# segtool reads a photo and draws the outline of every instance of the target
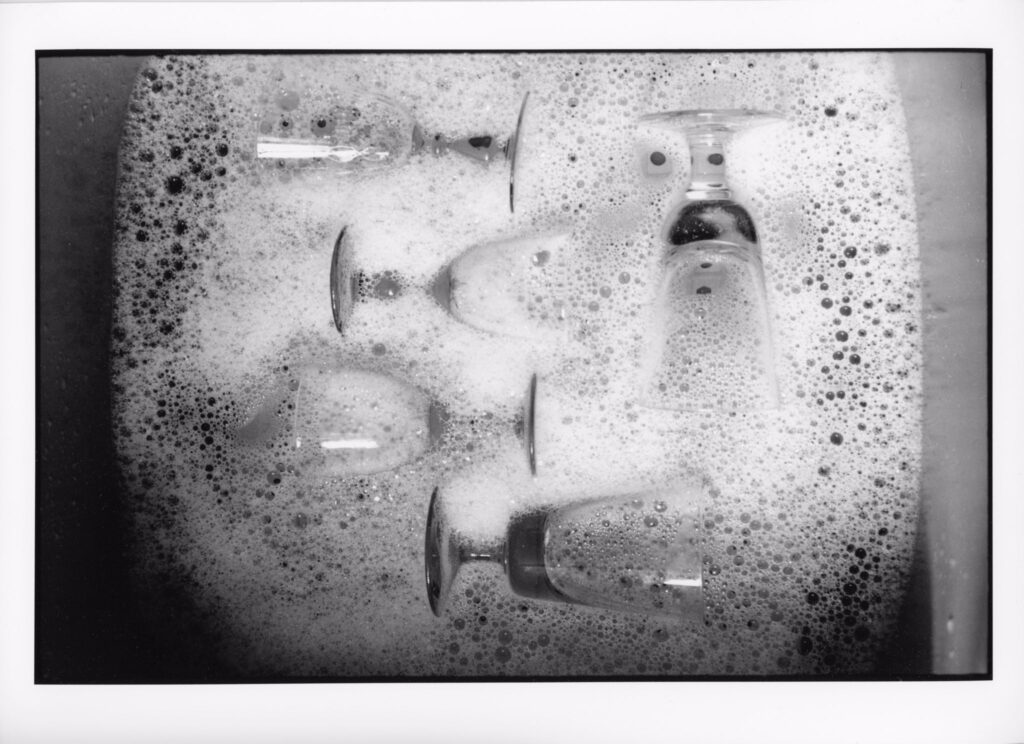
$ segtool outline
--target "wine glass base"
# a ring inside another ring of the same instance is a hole
[[[746,109],[690,109],[651,113],[641,116],[639,121],[681,128],[725,132],[737,132],[759,126],[784,122],[785,116],[775,112]]]
[[[348,226],[342,228],[335,242],[333,250],[330,271],[330,296],[332,313],[335,326],[339,333],[345,332],[352,310],[354,299],[354,293],[352,283],[352,266],[350,242],[345,240]]]
[[[535,415],[538,378],[535,372],[531,377],[526,397],[523,402],[521,412],[516,422],[516,431],[525,451],[531,475],[536,476],[537,471],[536,460]]]
[[[442,615],[455,575],[460,565],[457,548],[452,541],[440,517],[438,502],[439,488],[435,487],[431,497],[428,510],[425,534],[425,578],[428,601],[431,610],[436,617]]]
[[[528,91],[523,98],[517,119],[515,130],[506,144],[506,157],[509,162],[509,200],[510,212],[514,213],[514,205],[516,166],[519,143],[519,139],[521,135],[522,125],[527,103],[529,96]]]

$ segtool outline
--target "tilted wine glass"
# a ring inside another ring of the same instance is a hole
[[[330,166],[345,172],[365,172],[402,163],[413,153],[429,151],[438,156],[451,151],[478,161],[489,162],[501,155],[509,164],[509,208],[514,213],[516,161],[529,92],[524,95],[513,132],[504,139],[491,135],[448,138],[440,134],[426,136],[411,114],[395,100],[382,95],[358,89],[348,89],[335,96],[328,106],[307,121],[302,121],[286,110],[265,112],[260,118],[256,146],[256,159],[268,163]]]
[[[704,619],[703,562],[699,531],[701,510],[706,498],[707,484],[695,477],[662,489],[619,496],[576,500],[512,516],[502,536],[490,541],[471,542],[453,523],[440,488],[434,489],[428,510],[425,539],[425,582],[430,609],[439,617],[444,611],[456,576],[463,562],[483,561],[501,564],[513,593],[525,597],[643,614],[700,620]]]
[[[440,271],[425,289],[440,306],[461,322],[484,331],[521,338],[566,340],[582,326],[570,310],[566,297],[567,263],[566,253],[571,237],[571,231],[559,229],[506,238],[473,246],[462,253]],[[338,331],[345,334],[356,305],[366,299],[392,300],[406,291],[410,282],[396,272],[388,271],[369,276],[355,267],[351,234],[347,227],[342,229],[334,245],[330,269],[330,297],[333,320]]]
[[[390,470],[416,460],[455,432],[461,424],[468,429],[471,423],[451,414],[444,405],[417,387],[389,375],[334,363],[307,364],[296,370],[253,416],[235,432],[238,440],[253,444],[263,444],[277,435],[277,429],[286,426],[288,439],[302,466],[329,477],[373,474]],[[524,450],[531,473],[537,472],[533,426],[537,381],[533,374],[512,427]],[[280,414],[290,408],[292,413],[283,420]]]
[[[725,177],[725,145],[733,134],[752,127],[784,121],[778,114],[745,110],[685,110],[651,114],[641,118],[642,122],[683,130],[688,140],[691,159],[691,180],[682,199],[672,208],[661,233],[665,255],[642,372],[641,402],[652,407],[686,410],[705,409],[733,410],[774,408],[779,402],[761,251],[753,219],[745,207],[734,201]]]

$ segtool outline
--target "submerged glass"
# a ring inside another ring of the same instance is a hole
[[[387,376],[361,370],[324,367],[311,367],[304,371],[299,382],[293,414],[291,438],[295,448],[305,459],[316,463],[320,472],[332,476],[376,473],[398,467],[419,457],[439,441],[447,418],[444,409],[418,388]]]
[[[290,165],[331,167],[347,173],[367,172],[401,164],[413,153],[428,150],[437,156],[452,151],[474,160],[489,162],[501,156],[509,162],[509,208],[514,213],[516,160],[521,129],[529,94],[524,95],[513,132],[505,139],[487,134],[450,139],[439,134],[426,136],[409,111],[391,98],[365,90],[350,89],[336,95],[326,108],[310,120],[302,121],[292,114],[286,93],[278,96],[278,109],[263,112],[259,120],[255,157],[260,161],[283,167]]]
[[[460,565],[470,561],[488,561],[501,564],[513,593],[525,597],[649,615],[703,620],[704,610],[702,556],[699,531],[701,506],[705,501],[706,485],[698,480],[680,482],[667,489],[612,497],[581,500],[513,516],[503,538],[488,544],[474,544],[452,527],[438,488],[433,492],[428,512],[425,545],[425,577],[429,604],[435,615],[442,615]]]
[[[265,405],[244,425],[234,432],[240,441],[255,444],[265,443],[277,433],[276,411],[291,409],[287,436],[303,467],[329,477],[365,475],[388,471],[414,461],[436,446],[459,423],[443,405],[418,388],[388,375],[338,365],[326,364],[305,366],[288,384],[288,390],[272,394]],[[531,473],[536,471],[533,426],[537,379],[535,374],[531,379],[519,413],[512,427],[523,447]]]
[[[725,145],[732,134],[748,128],[783,121],[774,114],[742,110],[716,110],[708,111],[676,111],[644,116],[643,121],[684,129],[691,153],[691,181],[682,199],[673,208],[663,228],[664,265],[652,315],[651,332],[643,360],[641,402],[651,407],[685,410],[712,409],[743,410],[777,407],[778,393],[761,251],[754,222],[746,208],[733,200],[725,175]]]

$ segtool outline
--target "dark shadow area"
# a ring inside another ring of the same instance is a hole
[[[144,58],[131,56],[41,57],[37,60],[37,397],[35,577],[35,683],[118,683],[208,679],[218,676],[203,650],[202,631],[188,617],[185,603],[172,601],[162,608],[166,622],[161,630],[143,619],[141,597],[131,578],[130,540],[121,499],[112,433],[110,360],[108,354],[112,307],[112,256],[118,146],[131,87]]]
[[[923,446],[919,532],[915,550],[915,566],[907,596],[902,642],[910,664],[936,675],[991,675],[991,476],[991,162],[991,54],[969,50],[945,53],[922,52],[894,54],[906,119],[914,179],[921,261],[924,365]]]
[[[927,524],[920,524],[915,539],[913,561],[908,583],[896,630],[878,661],[878,674],[883,677],[898,678],[918,678],[932,674],[932,643],[931,620],[932,595],[929,577],[929,563],[927,553],[928,538],[926,532]]]

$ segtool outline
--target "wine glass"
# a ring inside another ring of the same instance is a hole
[[[291,107],[291,103],[283,103],[278,110],[263,112],[259,121],[256,149],[256,159],[283,167],[288,163],[329,166],[351,173],[365,172],[402,163],[413,153],[427,151],[439,155],[452,151],[478,161],[489,162],[501,154],[509,163],[509,211],[514,212],[516,161],[520,134],[529,94],[524,94],[513,133],[505,139],[486,134],[448,139],[440,134],[427,137],[409,112],[395,100],[369,91],[350,89],[334,96],[329,105],[304,122],[283,107]]]
[[[567,271],[566,256],[572,233],[563,229],[513,237],[481,244],[467,249],[440,271],[425,289],[437,303],[459,321],[490,333],[537,340],[547,339],[567,341],[583,325],[570,311],[566,298]],[[410,282],[396,272],[388,271],[369,276],[356,269],[350,230],[346,227],[341,230],[333,249],[330,271],[330,294],[333,319],[338,332],[345,333],[357,302],[368,299],[389,300],[404,294]]]
[[[275,391],[245,425],[236,430],[236,438],[248,444],[264,444],[276,435],[280,422],[277,412],[292,408],[287,437],[302,466],[331,477],[372,474],[391,470],[415,460],[457,430],[471,428],[469,423],[452,416],[445,406],[415,386],[386,374],[331,363],[307,365],[286,381],[286,390]],[[513,427],[523,447],[531,474],[537,473],[533,424],[537,379],[533,374]]]
[[[442,615],[460,565],[474,560],[501,564],[513,593],[525,597],[649,615],[702,620],[704,611],[702,557],[699,534],[700,512],[708,489],[702,479],[681,480],[667,488],[626,495],[584,499],[526,512],[512,517],[502,537],[474,544],[454,525],[439,488],[434,489],[428,510],[425,539],[425,578],[429,606],[436,616]]]
[[[745,110],[682,110],[642,116],[641,121],[684,130],[691,154],[691,179],[682,199],[673,207],[660,236],[666,252],[652,317],[652,335],[643,359],[641,402],[651,407],[684,410],[743,410],[773,408],[779,403],[761,252],[754,222],[746,208],[734,201],[725,176],[725,145],[733,134],[753,127],[784,121],[778,114]]]

